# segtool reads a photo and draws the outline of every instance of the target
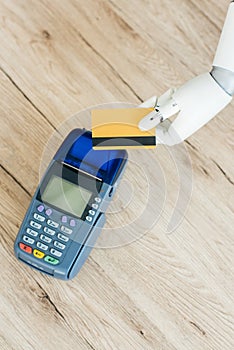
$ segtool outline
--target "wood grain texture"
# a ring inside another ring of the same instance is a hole
[[[234,109],[233,103],[185,143],[185,149],[191,158],[193,173],[191,201],[181,224],[171,235],[165,233],[175,204],[180,184],[176,167],[167,148],[160,147],[155,151],[130,153],[130,161],[119,193],[128,200],[129,188],[133,189],[132,203],[119,213],[114,214],[115,206],[122,205],[120,194],[113,206],[113,212],[109,214],[106,227],[98,242],[99,248],[115,239],[115,227],[124,225],[139,216],[145,204],[144,191],[145,181],[140,170],[145,169],[150,182],[155,183],[150,210],[158,214],[159,219],[145,235],[129,244],[122,244],[119,248],[94,249],[78,276],[70,282],[64,282],[47,277],[17,262],[13,253],[13,242],[46,163],[67,132],[74,127],[90,127],[89,114],[78,112],[93,105],[118,101],[136,104],[155,94],[161,94],[171,86],[178,86],[195,75],[209,70],[228,6],[228,1],[202,0],[109,0],[81,0],[55,1],[2,0],[0,4],[0,112],[1,122],[0,171],[1,193],[0,221],[1,233],[0,260],[1,264],[0,305],[0,349],[96,349],[217,350],[234,348],[234,337],[233,214],[233,193],[234,175],[233,152]],[[119,235],[119,241],[139,237],[137,229],[131,225]],[[188,157],[183,158],[183,149],[178,149],[182,169],[189,167]],[[157,164],[163,175],[161,179],[150,164]],[[148,224],[143,220],[139,230]],[[165,180],[167,193],[162,185]],[[164,207],[160,207],[165,196]]]

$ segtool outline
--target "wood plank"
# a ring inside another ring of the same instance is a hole
[[[156,93],[163,93],[168,87],[181,84],[195,75],[209,69],[227,7],[225,1],[143,1],[73,1],[4,1],[0,5],[0,68],[1,163],[0,174],[2,204],[0,209],[2,282],[1,287],[0,347],[4,349],[51,349],[56,347],[75,349],[199,349],[233,349],[233,291],[234,283],[233,268],[233,141],[233,104],[194,136],[189,139],[189,143],[174,150],[159,146],[156,152],[129,152],[129,164],[115,201],[110,208],[106,227],[90,257],[77,278],[67,283],[49,278],[17,262],[13,255],[13,243],[23,217],[43,170],[64,136],[74,127],[90,127],[89,111],[74,116],[66,122],[66,118],[93,104],[117,101],[136,103]],[[190,204],[182,224],[171,234],[165,233],[175,207],[180,185],[187,178],[178,179],[178,170],[189,171],[190,162],[186,151],[190,154],[193,171],[193,188]],[[146,232],[151,212],[160,219]],[[149,200],[145,194],[148,179],[151,191],[151,201],[147,212],[145,208]],[[139,221],[139,217],[145,209],[145,217]],[[145,230],[144,237],[138,237]]]

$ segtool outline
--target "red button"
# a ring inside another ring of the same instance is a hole
[[[32,248],[31,247],[24,244],[25,243],[20,243],[19,245],[20,249],[21,249],[26,252],[30,254],[32,253]]]

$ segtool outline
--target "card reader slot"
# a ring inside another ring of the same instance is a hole
[[[94,246],[97,239],[105,223],[105,215],[102,213],[100,213],[95,222],[93,226],[89,227],[91,228],[86,238],[78,252],[76,257],[73,262],[68,272],[68,279],[72,278],[77,274],[89,255]]]
[[[118,176],[117,172],[118,173],[123,163],[127,161],[128,156],[126,150],[94,150],[92,142],[92,134],[90,131],[78,129],[74,129],[68,136],[55,155],[53,160],[61,161],[71,165],[77,168],[102,179],[102,181],[108,184],[112,185],[116,180]]]
[[[95,179],[102,182],[103,180],[100,178],[94,175],[89,173],[86,171],[80,169],[76,167],[75,167],[69,163],[67,162],[62,162],[62,164],[71,168],[86,175]]]

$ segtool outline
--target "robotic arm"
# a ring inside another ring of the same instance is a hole
[[[208,122],[231,102],[234,91],[234,0],[230,5],[213,64],[212,72],[203,74],[189,81],[176,90],[172,88],[159,98],[153,97],[141,105],[141,107],[154,107],[153,111],[140,121],[139,126],[140,130],[148,130],[158,125],[157,132],[157,143],[165,144],[171,146],[179,143],[185,140]],[[178,115],[172,123],[169,122],[168,118],[178,113]]]

